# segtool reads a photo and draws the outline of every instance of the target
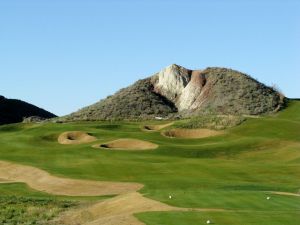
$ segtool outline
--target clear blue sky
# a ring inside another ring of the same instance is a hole
[[[136,80],[150,75],[168,65],[174,63],[193,69],[214,66],[230,67],[247,73],[268,85],[277,84],[288,97],[300,97],[300,0],[210,0],[204,1],[194,0],[109,0],[105,1],[97,0],[0,0],[0,94],[10,98],[18,98],[35,104],[59,115],[63,115],[95,102],[130,84]]]

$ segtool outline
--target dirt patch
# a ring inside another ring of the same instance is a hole
[[[272,191],[269,193],[280,195],[293,196],[300,197],[300,194],[298,193],[284,192],[276,192]]]
[[[155,144],[150,142],[136,139],[119,139],[107,143],[101,144],[93,145],[93,147],[98,148],[106,149],[125,150],[146,150],[155,149],[159,146]]]
[[[97,203],[87,208],[74,210],[67,212],[60,217],[57,222],[58,224],[73,225],[79,224],[92,225],[145,225],[134,217],[134,214],[143,212],[166,211],[226,211],[222,209],[197,209],[181,208],[170,206],[166,204],[147,198],[136,192],[132,192],[134,193],[130,193],[118,196],[114,198]]]
[[[164,124],[152,125],[144,125],[142,128],[143,130],[148,131],[157,131],[163,129],[172,125],[173,123],[173,122],[171,123]]]
[[[116,182],[93,181],[87,180],[80,180],[57,177],[50,174],[43,170],[29,166],[20,165],[4,161],[0,161],[0,179],[18,182],[23,182],[28,184],[32,188],[41,191],[56,195],[79,196],[92,196],[111,195],[122,194],[132,192],[141,189],[144,185],[136,183]]]
[[[223,133],[222,131],[219,131],[207,129],[174,129],[163,132],[162,131],[162,135],[173,138],[202,138],[219,135]]]
[[[70,132],[65,132],[60,135],[59,134],[58,141],[61,144],[79,144],[92,142],[98,139],[95,138],[95,137],[87,133],[80,131],[68,131]]]

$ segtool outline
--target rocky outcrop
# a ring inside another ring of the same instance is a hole
[[[156,81],[154,84],[154,91],[165,97],[171,101],[176,102],[179,96],[190,81],[191,78],[190,71],[186,69],[175,64],[174,64],[167,67],[158,73]]]
[[[183,90],[176,104],[178,108],[179,111],[193,111],[200,107],[204,103],[205,99],[205,97],[209,92],[209,85],[207,85],[207,79],[205,75],[200,70],[196,70],[191,72],[191,80]]]
[[[189,70],[175,64],[169,66],[156,75],[158,79],[153,79],[157,82],[154,82],[154,91],[159,94],[164,96],[174,103],[177,108],[179,112],[191,110],[194,110],[201,106],[201,101],[198,100],[206,93],[205,89],[205,85],[207,80],[205,74],[200,71],[202,70]]]

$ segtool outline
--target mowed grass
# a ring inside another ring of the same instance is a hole
[[[141,131],[142,122],[90,122],[59,124],[20,124],[0,126],[0,159],[34,166],[48,171],[53,174],[60,176],[84,179],[138,182],[146,185],[141,191],[146,196],[175,206],[193,208],[220,208],[231,210],[230,212],[183,212],[145,213],[136,215],[148,225],[169,224],[175,225],[190,224],[203,224],[206,217],[211,217],[216,224],[239,224],[298,225],[300,220],[300,197],[270,194],[269,191],[300,192],[300,101],[291,101],[287,109],[275,115],[258,118],[249,118],[242,125],[226,130],[225,134],[221,136],[202,139],[172,139],[164,137],[158,132],[149,132]],[[101,143],[120,138],[136,138],[150,141],[159,145],[159,149],[148,151],[112,151],[90,148],[91,144],[85,144],[74,146],[59,145],[56,140],[60,132],[78,130],[89,132],[94,135],[100,140],[95,143]],[[266,200],[266,196],[271,196],[271,200]]]
[[[247,212],[183,212],[161,212],[143,213],[136,215],[140,220],[144,221],[148,224],[155,225],[165,225],[169,224],[174,225],[194,225],[207,224],[208,219],[212,224],[227,225],[258,225],[268,224],[275,225],[299,225],[299,211],[280,211],[282,212],[275,211],[269,212],[259,211],[255,212],[249,211]]]

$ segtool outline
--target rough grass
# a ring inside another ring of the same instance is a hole
[[[139,182],[146,185],[142,191],[146,196],[175,206],[188,207],[223,208],[233,210],[233,212],[224,212],[204,213],[200,212],[170,213],[145,213],[138,216],[149,225],[168,224],[201,224],[206,215],[216,221],[216,224],[228,224],[235,225],[246,224],[259,225],[263,224],[274,225],[296,225],[299,217],[300,198],[293,196],[278,196],[272,195],[271,201],[267,201],[265,191],[275,191],[298,192],[300,187],[300,147],[300,101],[291,101],[287,109],[275,115],[259,118],[249,118],[239,126],[228,129],[224,135],[197,140],[171,139],[164,137],[158,132],[143,132],[140,128],[142,123],[134,122],[84,122],[60,124],[51,123],[47,124],[26,124],[8,125],[0,127],[0,159],[35,166],[48,171],[53,174],[75,178],[86,179]],[[158,144],[159,148],[154,151],[144,152],[138,151],[97,151],[88,144],[84,144],[76,146],[64,146],[57,143],[56,139],[59,134],[69,130],[80,130],[91,133],[103,143],[122,138],[133,138],[145,140]],[[174,196],[170,200],[169,195]]]
[[[23,183],[0,183],[0,224],[11,225],[24,224],[28,225],[35,224],[52,224],[51,221],[57,216],[61,213],[71,208],[84,204],[109,198],[114,196],[77,197],[63,196],[55,196],[42,192],[34,190],[29,187]]]
[[[56,216],[61,212],[71,207],[74,203],[61,201],[56,201],[48,199],[25,198],[23,197],[0,197],[0,224],[44,224],[52,219]]]
[[[229,116],[223,115],[225,116],[211,115],[203,115],[201,116],[193,117],[193,118],[183,121],[182,122],[177,124],[178,129],[179,128],[194,129],[201,128],[205,128],[217,130],[221,130],[233,127],[239,125],[244,122],[246,118],[242,116]]]
[[[8,184],[0,184],[0,224],[14,225],[21,224],[45,224],[51,220],[60,213],[78,204],[74,201],[69,200],[61,198],[55,198],[55,197],[41,192],[35,191],[29,188],[25,185],[21,183],[10,183]]]

